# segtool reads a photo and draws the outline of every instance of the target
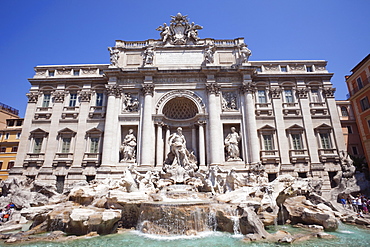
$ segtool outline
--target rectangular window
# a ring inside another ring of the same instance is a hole
[[[79,76],[80,72],[79,70],[74,70],[73,73],[74,76]]]
[[[103,106],[103,93],[97,93],[96,96],[96,106]]]
[[[16,133],[16,139],[20,139],[21,133],[19,132],[20,133]]]
[[[22,126],[23,120],[19,120],[16,122],[16,126]]]
[[[313,67],[311,66],[306,66],[306,71],[309,72],[313,72]]]
[[[357,78],[356,80],[358,88],[358,89],[362,89],[363,87],[363,83],[361,77]]]
[[[10,133],[6,133],[5,136],[5,140],[8,140],[10,135]]]
[[[330,139],[329,133],[320,133],[321,144],[323,149],[331,149],[332,147]]]
[[[77,98],[77,94],[75,93],[71,93],[70,96],[69,105],[70,107],[74,107],[76,106]]]
[[[49,71],[49,76],[54,76],[55,74],[55,72],[53,71]]]
[[[256,71],[258,72],[262,72],[262,68],[260,67],[256,67]]]
[[[285,95],[285,97],[286,103],[292,103],[294,102],[292,90],[290,89],[286,89],[285,91],[284,89]]]
[[[346,126],[348,133],[348,134],[352,134],[353,132],[352,131],[352,127],[350,126]]]
[[[99,138],[97,137],[95,138],[91,138],[90,149],[90,153],[98,153],[99,151]]]
[[[13,146],[12,149],[11,153],[12,152],[17,152],[18,150],[18,146]]]
[[[1,147],[0,150],[1,153],[5,153],[6,151],[6,147]]]
[[[258,102],[261,103],[267,103],[266,94],[265,90],[258,90]]]
[[[33,153],[41,153],[42,139],[43,138],[35,138],[34,141]]]
[[[311,89],[311,101],[314,102],[320,102],[319,90],[317,89]]]
[[[347,117],[348,115],[348,111],[346,107],[344,106],[342,106],[341,109],[342,116],[343,116]]]
[[[8,168],[8,170],[12,168],[13,166],[14,168],[14,161],[9,161],[11,162],[8,162],[7,170]]]
[[[352,146],[352,154],[354,155],[358,155],[358,150],[356,146]]]
[[[367,97],[366,97],[362,99],[361,98],[360,103],[362,110],[363,111],[368,110],[366,109],[370,108],[370,105]]]
[[[299,134],[292,134],[291,137],[292,135],[292,140],[293,150],[302,150],[303,148],[301,135]]]
[[[287,72],[287,67],[285,66],[281,66],[281,72]]]
[[[62,138],[62,148],[61,152],[64,153],[69,153],[70,150],[71,138]]]
[[[273,150],[273,144],[272,135],[263,135],[263,138],[264,150]]]
[[[49,107],[51,96],[50,94],[44,94],[43,100],[42,107]]]

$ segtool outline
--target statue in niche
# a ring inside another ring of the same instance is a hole
[[[144,58],[143,56],[144,64],[145,65],[152,65],[153,63],[154,54],[154,50],[153,46],[149,46],[144,52]]]
[[[133,129],[129,129],[129,131],[127,135],[125,137],[120,148],[120,151],[122,155],[122,159],[121,162],[135,162],[136,160],[136,146],[137,144],[135,135],[133,133]]]
[[[113,47],[112,49],[112,47],[108,47],[108,49],[110,52],[110,59],[111,63],[113,66],[117,66],[118,64],[119,54],[119,50]]]
[[[249,59],[250,56],[252,55],[251,50],[248,49],[246,44],[242,43],[239,48],[240,49],[241,61],[243,63],[247,63]]]
[[[193,176],[194,171],[198,169],[196,162],[196,158],[193,152],[189,152],[186,147],[186,140],[182,132],[182,128],[178,127],[176,132],[170,135],[168,142],[170,146],[170,152],[167,156],[166,161],[165,159],[163,170],[167,174],[167,178],[171,179],[178,183],[184,182],[187,179]]]
[[[139,101],[136,97],[134,98],[133,99],[130,93],[126,93],[124,97],[124,103],[123,112],[137,112],[139,107]]]
[[[226,161],[241,161],[239,147],[240,135],[236,132],[236,128],[235,127],[231,127],[231,133],[228,134],[224,141],[226,150]]]
[[[208,48],[207,47],[204,54],[206,63],[209,64],[214,62],[214,45],[212,44],[210,44]]]
[[[222,98],[222,111],[233,111],[237,110],[237,97],[235,93],[231,92],[225,92],[227,93],[223,93]]]

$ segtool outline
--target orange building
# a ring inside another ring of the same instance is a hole
[[[18,149],[19,142],[22,129],[23,121],[18,115],[18,110],[11,107],[0,102],[0,180],[5,180],[8,176],[9,169],[13,167]]]
[[[349,101],[351,102],[359,132],[367,163],[370,168],[370,82],[369,84],[370,76],[370,54],[369,54],[351,70],[352,74],[345,77],[348,89],[350,93]]]

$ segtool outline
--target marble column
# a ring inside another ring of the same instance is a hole
[[[204,166],[206,165],[205,160],[205,140],[204,127],[205,121],[200,121],[198,122],[199,126],[199,166]]]
[[[170,135],[170,129],[168,125],[166,125],[165,140],[164,139],[165,147],[165,157],[166,159],[167,155],[170,151],[170,146],[168,142]]]
[[[194,153],[194,155],[197,155],[196,136],[196,126],[194,125],[191,126],[192,134],[192,149]]]
[[[119,87],[115,84],[113,85],[107,85],[106,88],[107,95],[108,97],[106,111],[106,116],[104,134],[104,140],[102,150],[102,166],[108,166],[112,165],[113,160],[112,157],[112,143],[114,143],[116,132],[116,128],[114,118],[117,117],[115,112],[116,110],[116,96],[120,96],[120,91]]]
[[[162,166],[163,164],[164,159],[163,158],[163,142],[162,129],[163,123],[159,122],[158,124],[157,122],[157,140],[156,151],[157,149],[156,158],[156,166]]]
[[[214,81],[207,80],[208,82],[206,86],[208,93],[208,112],[209,122],[208,126],[209,130],[209,155],[210,153],[209,161],[211,165],[217,165],[221,164],[222,160],[223,150],[223,143],[221,123],[220,114],[220,104],[218,96],[220,90],[220,86]]]
[[[141,152],[139,153],[141,154],[140,165],[152,165],[153,160],[153,149],[154,151],[153,144],[154,146],[153,139],[153,132],[152,109],[152,105],[154,86],[152,83],[144,83],[142,86],[142,92],[144,95],[144,106],[142,118]]]
[[[245,108],[245,113],[244,117],[246,121],[246,129],[249,139],[247,142],[248,148],[247,148],[250,152],[250,163],[253,164],[260,162],[260,145],[257,132],[257,128],[255,112],[255,105],[253,97],[254,86],[251,80],[245,80],[242,85],[241,89],[244,94],[244,101],[246,105]]]

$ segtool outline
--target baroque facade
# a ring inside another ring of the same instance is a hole
[[[201,169],[216,165],[242,172],[261,167],[268,173],[270,181],[280,174],[290,174],[296,177],[315,177],[324,180],[323,191],[329,191],[331,180],[341,168],[341,153],[346,150],[334,96],[335,91],[330,80],[333,74],[326,70],[327,62],[322,60],[264,61],[248,61],[251,54],[243,38],[219,40],[198,38],[198,32],[202,27],[189,22],[188,18],[180,14],[171,17],[170,25],[165,24],[157,28],[161,39],[141,41],[116,41],[115,47],[109,47],[111,64],[39,66],[35,67],[36,75],[30,80],[31,86],[22,137],[15,166],[11,171],[11,176],[23,176],[55,184],[61,191],[63,186],[84,180],[112,178],[119,179],[127,166],[134,165],[138,171],[161,170],[164,164],[174,161],[170,154],[177,157],[187,154],[188,158]],[[172,149],[176,143],[186,141],[185,148]]]

